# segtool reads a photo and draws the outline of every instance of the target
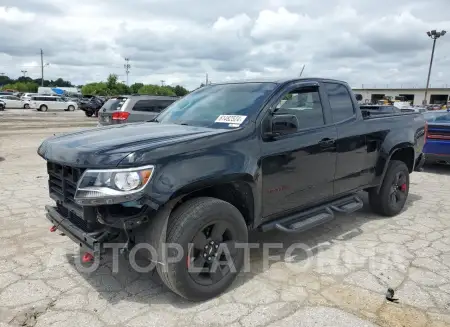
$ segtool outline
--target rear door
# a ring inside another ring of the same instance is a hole
[[[367,185],[372,177],[367,166],[367,155],[366,134],[368,133],[365,129],[366,127],[358,117],[351,95],[347,86],[343,84],[335,82],[325,82],[323,85],[331,110],[333,122],[337,129],[337,157],[334,187],[334,193],[337,195],[349,192],[363,185]]]
[[[128,122],[135,122],[148,121],[154,118],[162,111],[176,100],[166,99],[144,99],[136,101],[129,115]]]

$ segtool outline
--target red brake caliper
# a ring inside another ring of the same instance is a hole
[[[404,192],[407,190],[407,186],[406,183],[405,183],[401,185],[400,188],[401,191]]]

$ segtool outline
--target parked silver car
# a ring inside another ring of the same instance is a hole
[[[105,102],[98,114],[98,125],[102,126],[114,124],[118,124],[132,122],[139,122],[152,120],[154,118],[163,110],[178,99],[178,97],[158,96],[136,95],[129,95],[127,96],[114,97]]]

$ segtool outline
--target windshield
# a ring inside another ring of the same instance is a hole
[[[235,84],[228,84],[210,85],[200,88],[174,103],[168,107],[157,117],[157,121],[163,123],[172,123],[214,128],[234,128],[239,127],[248,122],[247,118],[257,113],[267,98],[274,90],[278,85],[274,83],[239,83]]]
[[[450,123],[450,112],[427,112],[423,114],[424,118],[427,122],[446,123]]]

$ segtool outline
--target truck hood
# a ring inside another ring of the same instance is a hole
[[[173,144],[177,144],[199,138],[206,137],[226,132],[226,130],[172,124],[148,123],[136,123],[110,126],[98,128],[86,129],[75,132],[51,137],[43,141],[38,150],[38,154],[47,161],[56,162],[65,165],[80,167],[89,167],[93,168],[98,167],[115,167],[126,157],[134,152],[143,150],[148,151]]]

